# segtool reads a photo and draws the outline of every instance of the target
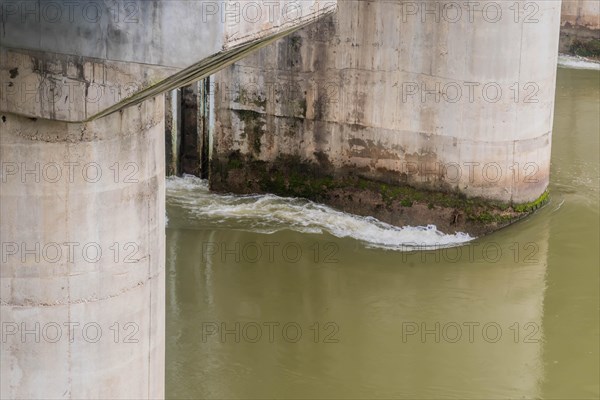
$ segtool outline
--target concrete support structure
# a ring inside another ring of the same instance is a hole
[[[165,127],[167,171],[167,176],[186,174],[194,175],[206,179],[209,172],[209,135],[210,113],[210,79],[206,78],[184,88],[169,92],[166,97],[166,122]]]
[[[352,176],[401,187],[407,186],[516,205],[535,201],[545,193],[549,180],[555,82],[559,33],[560,1],[506,2],[482,1],[475,6],[449,1],[399,1],[345,1],[340,3],[337,14],[280,40],[217,74],[217,96],[213,188],[220,190],[249,191],[279,187],[293,192],[294,183],[284,178],[278,183],[274,171],[285,169],[283,164],[304,165],[318,176],[337,179]],[[397,214],[421,213],[414,207],[375,214],[393,223],[435,223],[425,204],[424,212],[414,218],[398,219]],[[368,213],[350,200],[339,200],[340,196],[357,198],[356,193],[338,192],[317,198],[354,212]],[[320,179],[308,190],[302,182],[299,194],[309,194],[328,184]],[[363,199],[372,209],[385,207],[385,199]],[[252,164],[262,171],[250,173]],[[456,214],[448,213],[447,218],[457,219]]]
[[[167,176],[177,176],[180,172],[179,157],[180,153],[181,135],[181,89],[176,89],[165,93],[165,142],[166,164],[166,172]]]
[[[164,98],[159,96],[137,106],[88,123],[74,123],[30,118],[1,112],[0,158],[2,162],[1,219],[2,257],[0,303],[2,319],[1,398],[107,398],[160,398],[164,396],[164,195]]]
[[[182,127],[181,138],[181,173],[194,175],[205,178],[208,178],[208,147],[209,93],[209,78],[206,78],[182,89],[181,116]]]
[[[600,60],[600,2],[593,0],[562,0],[562,7],[561,30],[560,51],[564,53],[583,56]]]
[[[212,1],[160,0],[54,2],[0,0],[0,221],[1,256],[0,317],[2,324],[0,397],[7,398],[139,399],[164,397],[164,258],[165,92],[182,87],[211,74],[267,44],[336,11],[336,0],[256,3],[250,10],[244,2],[229,0]]]

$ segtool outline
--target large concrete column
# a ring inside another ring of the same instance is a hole
[[[213,185],[215,189],[245,191],[282,187],[289,191],[295,183],[282,176],[282,182],[273,182],[274,170],[284,170],[283,159],[294,165],[305,165],[307,170],[339,180],[345,176],[359,177],[396,186],[406,186],[514,205],[535,202],[548,187],[561,1],[498,2],[406,1],[340,1],[338,13],[273,44],[218,74],[217,115]],[[395,223],[438,223],[435,218],[457,219],[455,213],[438,214],[432,219],[425,199],[422,212],[403,208],[379,213],[375,209],[386,209],[385,201],[362,199],[374,212],[339,198],[358,195],[335,188],[338,192],[320,197],[348,210],[378,216]],[[309,195],[330,184],[322,179],[309,188],[301,182],[300,195]],[[249,174],[252,165],[262,168],[266,164],[278,166],[267,173]],[[395,215],[412,213],[417,217],[399,221]],[[273,177],[264,185],[261,176]]]
[[[164,221],[164,99],[162,95],[112,115],[87,123],[75,123],[29,118],[1,112],[0,159],[1,163],[0,230],[2,253],[0,300],[2,328],[1,397],[6,398],[134,399],[164,397]]]
[[[49,2],[0,0],[0,144],[1,184],[0,205],[2,262],[0,299],[2,330],[1,357],[1,397],[14,398],[156,398],[164,396],[164,135],[164,93],[201,79],[267,44],[336,11],[336,0],[284,1],[268,4],[228,0],[208,1],[78,1],[61,0]]]

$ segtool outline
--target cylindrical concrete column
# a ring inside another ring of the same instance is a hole
[[[275,164],[286,158],[299,162],[316,165],[320,171],[336,177],[349,174],[384,182],[452,193],[515,204],[535,201],[546,191],[549,180],[555,82],[561,6],[559,1],[361,1],[340,1],[338,14],[277,42],[218,74],[217,119],[215,135],[215,153],[219,168],[214,177],[220,187],[249,182],[239,171],[228,175],[226,169],[246,159]]]
[[[139,105],[91,122],[82,124],[27,118],[7,113],[1,114],[0,157],[1,162],[0,229],[2,252],[0,303],[2,327],[1,356],[1,398],[105,398],[164,398],[164,226],[165,222],[164,145],[164,96],[158,96]]]

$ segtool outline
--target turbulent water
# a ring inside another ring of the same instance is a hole
[[[204,228],[222,228],[248,230],[260,233],[272,234],[287,229],[305,233],[320,233],[327,232],[338,238],[350,237],[360,241],[368,246],[396,250],[409,250],[448,247],[463,244],[473,239],[468,234],[460,233],[452,235],[441,233],[433,224],[426,227],[395,227],[371,217],[361,217],[341,212],[326,206],[302,199],[284,198],[273,195],[240,196],[222,195],[209,192],[207,182],[193,176],[186,176],[182,178],[172,177],[167,179],[167,186],[171,204],[179,206],[187,211],[185,217],[177,222],[178,226],[185,224]]]
[[[267,196],[223,196],[209,193],[205,182],[191,177],[169,179],[167,194],[167,398],[192,399],[403,398],[505,399],[510,398],[591,399],[600,397],[599,315],[600,169],[600,72],[573,58],[562,63],[576,68],[558,68],[550,195],[550,203],[534,215],[493,234],[474,239],[462,234],[443,235],[432,226],[396,228],[370,218],[354,217],[308,201]],[[412,251],[417,245],[427,251]]]
[[[559,56],[558,63],[560,67],[566,68],[581,69],[596,70],[600,70],[600,62],[595,61],[591,61],[581,57],[574,56],[561,54]]]

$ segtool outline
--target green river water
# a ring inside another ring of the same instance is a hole
[[[599,397],[599,193],[600,71],[559,68],[555,114],[550,203],[536,214],[494,234],[451,248],[414,252],[398,251],[398,246],[406,242],[456,244],[470,239],[461,235],[441,235],[433,228],[396,229],[374,221],[349,216],[306,201],[283,199],[272,196],[238,197],[209,194],[203,181],[190,177],[169,179],[167,195],[167,321],[166,378],[168,398],[239,399],[288,398],[474,398],[478,399],[507,398],[585,399]]]

